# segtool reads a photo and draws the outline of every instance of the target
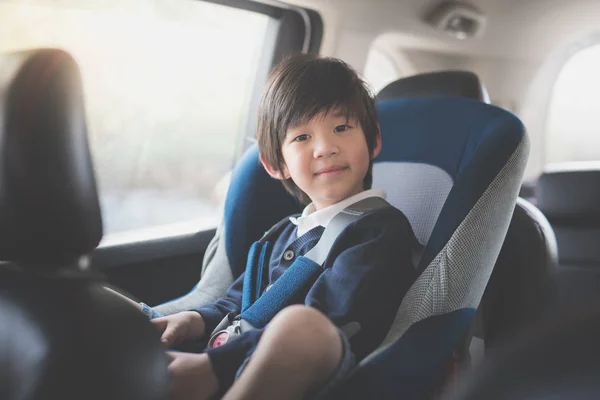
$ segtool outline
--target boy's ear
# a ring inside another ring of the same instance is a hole
[[[268,174],[272,177],[276,179],[282,180],[287,179],[283,174],[267,162],[262,153],[261,155],[260,153],[259,158],[261,163]]]
[[[379,155],[382,148],[382,140],[381,136],[380,127],[378,123],[377,126],[377,132],[375,146],[373,150],[373,157],[371,158],[375,158]]]

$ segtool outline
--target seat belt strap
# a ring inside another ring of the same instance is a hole
[[[329,253],[335,242],[343,230],[347,228],[350,224],[367,212],[380,208],[391,206],[389,203],[380,197],[368,197],[347,207],[336,215],[327,226],[317,244],[308,252],[303,256],[321,266],[325,261]]]
[[[321,237],[315,246],[303,256],[297,258],[268,291],[260,295],[254,291],[262,275],[267,259],[269,239],[278,233],[287,223],[289,217],[282,220],[266,232],[259,242],[255,242],[250,253],[244,279],[244,287],[242,303],[242,313],[238,316],[228,314],[213,332],[209,341],[208,347],[218,347],[246,330],[257,328],[262,328],[280,311],[287,306],[291,305],[302,293],[306,292],[323,271],[323,265],[336,240],[347,227],[366,213],[373,210],[391,206],[388,202],[379,197],[369,197],[347,207],[335,216],[325,229]]]
[[[271,238],[276,238],[289,221],[289,216],[281,220],[264,233],[263,237],[258,241],[253,243],[248,252],[246,268],[244,275],[244,280],[242,298],[242,311],[244,311],[257,300],[261,293],[263,272],[270,253]]]

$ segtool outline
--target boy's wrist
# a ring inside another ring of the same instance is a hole
[[[199,339],[203,337],[205,332],[205,324],[204,320],[201,315],[201,314],[195,311],[188,311],[189,321],[189,336],[194,339]]]

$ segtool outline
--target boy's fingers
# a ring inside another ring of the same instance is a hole
[[[163,333],[168,325],[168,321],[163,317],[162,318],[158,318],[150,320],[151,323],[157,328],[160,333]]]
[[[161,337],[161,342],[166,345],[169,346],[173,345],[176,338],[176,332],[175,328],[171,326],[167,326],[167,327],[164,331]]]

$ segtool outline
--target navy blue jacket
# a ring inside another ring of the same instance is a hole
[[[297,299],[297,303],[316,308],[331,319],[336,326],[341,327],[352,322],[359,323],[360,331],[350,338],[351,347],[358,361],[376,348],[382,341],[390,328],[403,297],[416,278],[416,272],[412,262],[412,249],[416,239],[408,221],[402,212],[392,207],[385,207],[368,212],[348,226],[337,238],[323,266],[323,271],[303,298]],[[283,230],[274,244],[269,263],[268,280],[263,278],[263,289],[275,282],[297,257],[306,253],[316,244],[324,229],[319,226],[296,239],[296,226],[290,222]],[[253,352],[263,330],[252,330],[218,348],[206,349],[222,387],[231,385],[236,371],[247,356]],[[205,320],[207,336],[228,313],[241,313],[243,274],[229,288],[225,297],[197,309]],[[290,259],[288,250],[292,250],[294,257]]]

